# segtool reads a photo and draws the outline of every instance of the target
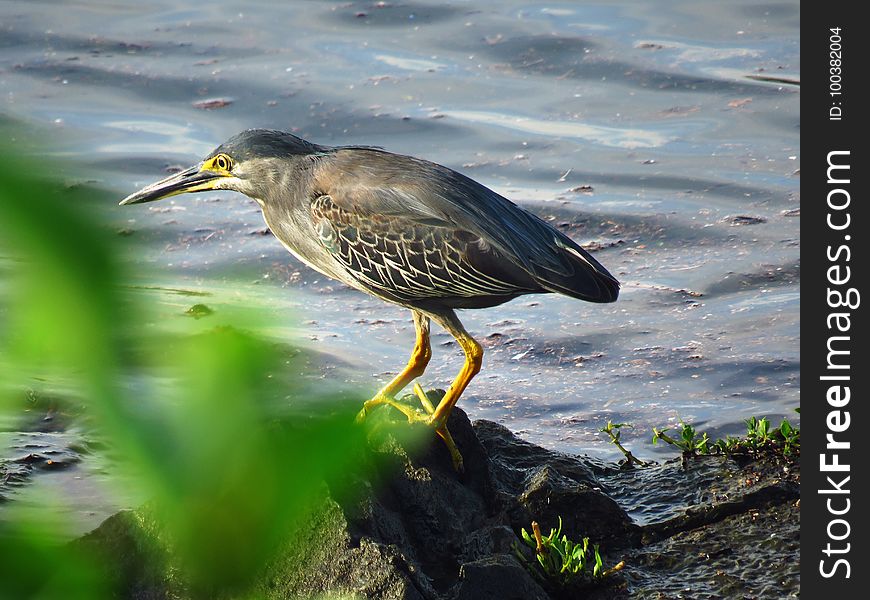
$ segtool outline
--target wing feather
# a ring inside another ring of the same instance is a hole
[[[447,280],[468,295],[479,286],[498,285],[487,279],[488,268],[473,269],[463,278],[455,256],[458,244],[462,253],[470,247],[447,232],[453,231],[476,240],[481,252],[496,256],[525,273],[526,277],[515,275],[515,279],[524,280],[526,287],[539,287],[591,301],[606,302],[616,300],[619,283],[599,262],[572,240],[540,219],[490,189],[455,171],[428,161],[367,148],[338,148],[328,157],[321,175],[321,186],[336,206],[363,219],[398,219],[402,227],[425,228],[428,234],[437,233],[437,241],[422,235],[412,240],[424,243],[424,255],[428,260],[436,250],[449,260],[439,267],[434,277]],[[406,256],[402,262],[412,273]],[[502,271],[515,273],[504,265]]]
[[[498,264],[499,257],[493,255],[493,251],[481,250],[478,238],[466,232],[394,215],[360,214],[338,205],[331,195],[318,195],[311,203],[311,215],[321,243],[350,275],[366,288],[380,295],[408,303],[441,298],[469,298],[481,296],[514,296],[521,292],[544,291],[527,277],[512,276],[510,271],[495,269],[493,273],[480,270]]]

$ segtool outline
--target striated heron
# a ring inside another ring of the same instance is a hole
[[[462,469],[462,458],[446,427],[447,418],[465,388],[481,368],[483,350],[458,319],[454,309],[493,307],[525,294],[554,292],[592,302],[613,302],[618,297],[619,283],[598,261],[565,235],[478,182],[439,164],[370,147],[352,146],[329,147],[311,143],[289,133],[273,130],[251,129],[234,136],[194,166],[148,186],[122,200],[122,205],[150,202],[183,193],[230,189],[253,198],[261,207],[265,221],[277,239],[304,264],[351,287],[412,310],[417,339],[407,366],[362,407],[360,420],[377,405],[388,404],[403,412],[411,422],[421,421],[432,427],[446,443],[458,471]],[[466,357],[463,367],[436,407],[417,384],[414,388],[424,411],[397,400],[395,395],[424,372],[432,354],[428,332],[432,319],[456,338]]]

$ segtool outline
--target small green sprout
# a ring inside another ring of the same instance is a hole
[[[642,466],[646,466],[648,463],[636,458],[633,454],[622,445],[620,440],[621,432],[621,428],[626,427],[634,427],[630,424],[624,423],[614,423],[608,419],[607,425],[599,430],[607,434],[610,438],[611,443],[615,445],[624,454],[626,461],[621,465],[625,468],[631,468],[635,465]]]
[[[600,554],[598,544],[591,544],[588,537],[583,538],[582,543],[576,543],[568,539],[566,535],[561,535],[562,521],[560,516],[558,529],[551,529],[547,537],[542,536],[538,523],[533,521],[531,525],[532,531],[531,535],[524,527],[521,531],[522,538],[526,544],[535,550],[537,564],[529,563],[516,544],[514,550],[517,556],[535,576],[545,583],[564,588],[599,583],[609,576],[624,568],[624,560],[609,569],[605,569]]]
[[[694,456],[697,454],[709,454],[711,449],[710,439],[706,433],[699,437],[695,429],[690,425],[680,420],[679,425],[679,437],[675,438],[666,434],[671,428],[660,430],[653,428],[653,434],[652,443],[656,444],[661,440],[678,448],[687,456]]]
[[[800,431],[789,423],[787,419],[784,418],[781,423],[779,428],[779,432],[782,437],[782,450],[784,455],[791,456],[794,454],[799,454],[800,448]]]

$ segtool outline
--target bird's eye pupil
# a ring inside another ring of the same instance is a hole
[[[216,160],[216,164],[220,169],[224,170],[228,170],[229,168],[229,163],[228,159],[224,156],[218,156]]]

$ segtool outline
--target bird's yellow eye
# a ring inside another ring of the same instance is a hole
[[[224,154],[220,154],[213,158],[212,166],[218,170],[226,171],[230,171],[233,165],[232,159],[228,156]]]

